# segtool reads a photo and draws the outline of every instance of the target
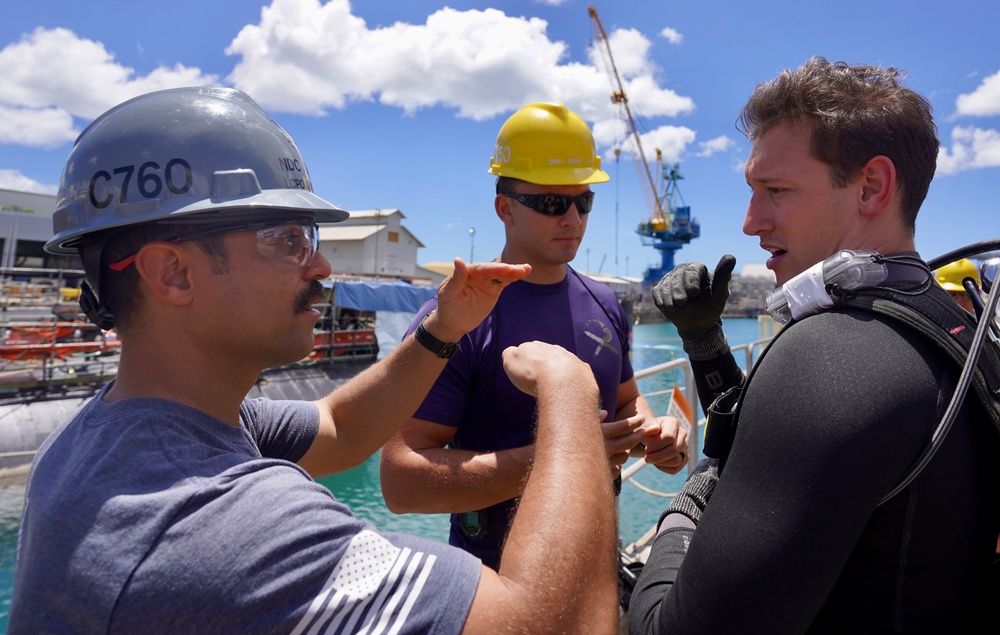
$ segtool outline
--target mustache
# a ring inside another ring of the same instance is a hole
[[[296,296],[294,307],[296,313],[301,313],[306,311],[314,304],[321,302],[325,297],[324,289],[320,281],[312,280]]]

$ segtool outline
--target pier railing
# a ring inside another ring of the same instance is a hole
[[[706,419],[700,415],[700,406],[692,368],[688,358],[679,358],[647,368],[638,370],[634,373],[637,380],[680,369],[683,374],[682,392],[696,413],[695,420],[692,424],[693,430],[689,429],[688,440],[688,454],[690,458],[687,467],[688,476],[692,473],[701,455],[701,433]],[[657,528],[653,526],[636,541],[625,546],[621,552],[622,560],[626,565],[633,562],[643,562]],[[738,361],[742,355],[744,369],[750,369],[764,348],[773,338],[773,332],[770,336],[749,343],[730,347]],[[621,474],[623,486],[630,484],[651,495],[672,499],[677,492],[660,492],[649,489],[635,481],[635,475],[649,465],[645,461],[636,460],[624,467]],[[672,388],[643,394],[648,399],[652,397],[672,393]]]

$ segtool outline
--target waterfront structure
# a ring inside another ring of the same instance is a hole
[[[335,224],[320,227],[320,252],[344,274],[363,276],[388,277],[429,284],[431,280],[425,272],[419,272],[416,263],[418,249],[425,245],[401,223],[405,216],[399,209],[353,210],[347,220]]]
[[[55,195],[0,189],[0,269],[23,268],[66,268],[81,269],[81,264],[78,258],[63,257],[45,253],[42,248],[44,244],[52,235],[52,214],[55,208]]]

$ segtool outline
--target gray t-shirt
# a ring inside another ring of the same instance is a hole
[[[352,633],[368,625],[374,632],[459,633],[476,590],[481,567],[477,559],[440,543],[400,534],[385,534],[356,517],[294,463],[309,449],[318,428],[318,409],[309,402],[246,400],[241,406],[241,426],[237,428],[181,404],[161,399],[130,399],[112,403],[103,402],[104,389],[71,421],[52,434],[41,449],[30,472],[18,548],[8,633]]]

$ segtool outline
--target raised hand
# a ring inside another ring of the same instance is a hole
[[[446,342],[457,341],[461,336],[475,328],[492,310],[502,290],[511,283],[528,275],[532,268],[526,264],[516,265],[494,262],[468,265],[458,257],[454,261],[454,271],[438,288],[438,307],[427,319],[425,326],[435,337]]]
[[[675,325],[682,340],[689,342],[698,339],[718,323],[729,296],[728,285],[737,260],[732,255],[726,254],[720,260],[713,274],[709,274],[705,265],[700,263],[685,263],[677,266],[663,277],[652,290],[654,302],[665,318]]]

